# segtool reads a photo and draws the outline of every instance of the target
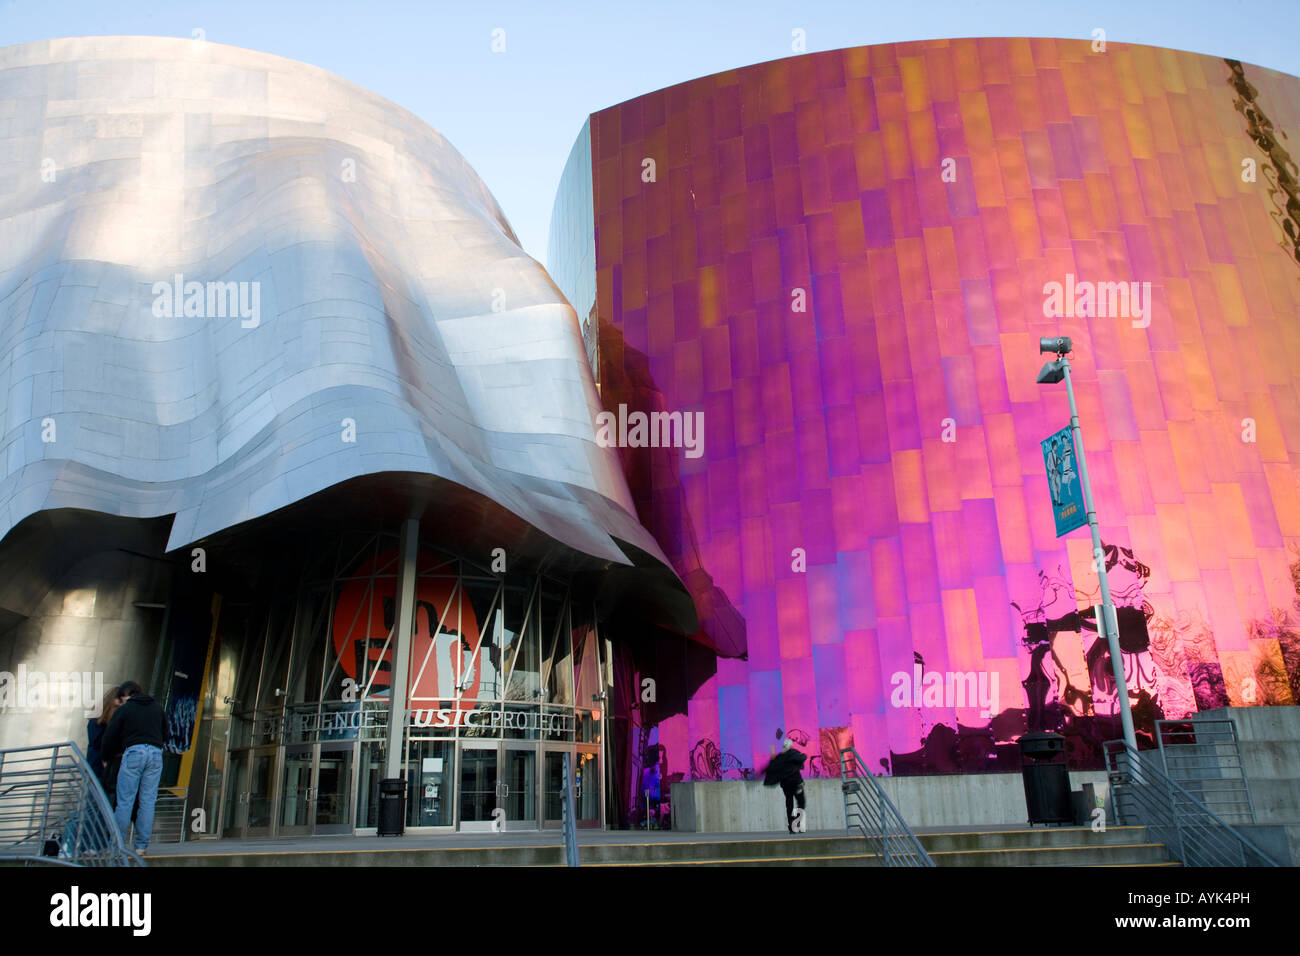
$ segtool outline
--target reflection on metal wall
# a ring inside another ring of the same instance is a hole
[[[162,600],[171,588],[170,567],[148,556],[119,549],[103,549],[81,557],[67,569],[34,587],[34,604],[29,615],[0,635],[0,749],[38,745],[46,742],[71,740],[84,750],[87,745],[87,721],[100,715],[102,693],[128,679],[149,685],[163,628]]]
[[[584,124],[570,152],[553,207],[548,240],[548,271],[578,314],[589,360],[595,374],[599,374],[597,327],[595,321],[596,285],[590,126],[589,122]]]
[[[1289,704],[1300,700],[1300,615],[1294,578],[1300,544],[1300,341],[1294,332],[1300,297],[1290,219],[1280,215],[1295,171],[1282,144],[1300,134],[1300,80],[1271,71],[1193,54],[1113,43],[1096,54],[1085,41],[988,38],[874,46],[784,59],[685,83],[601,111],[589,121],[604,406],[704,412],[707,438],[701,460],[675,450],[620,448],[640,514],[689,585],[702,573],[712,587],[692,587],[706,633],[735,628],[717,609],[734,608],[742,618],[747,659],[722,659],[690,697],[642,710],[634,751],[655,751],[663,776],[736,776],[763,763],[785,735],[832,775],[835,751],[851,744],[887,773],[947,772],[1005,768],[1017,759],[1009,743],[1028,729],[1063,731],[1075,766],[1100,766],[1100,741],[1119,736],[1114,691],[1092,610],[1097,588],[1086,535],[1056,539],[1038,442],[1068,422],[1064,391],[1035,385],[1039,335],[1072,335],[1079,402],[1137,722],[1149,734],[1153,719],[1229,704]],[[580,162],[571,162],[557,207],[582,201]],[[1050,287],[1078,294],[1049,317]]]

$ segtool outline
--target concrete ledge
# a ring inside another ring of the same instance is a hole
[[[1300,751],[1300,744],[1293,740],[1249,740],[1240,742],[1242,765],[1252,786],[1256,780],[1272,779],[1293,780],[1300,775],[1300,760],[1297,756]]]
[[[1295,756],[1300,735],[1300,706],[1229,707],[1197,714],[1198,719],[1233,719],[1258,819],[1261,824],[1300,824],[1300,760]],[[909,825],[914,828],[1001,825],[1023,826],[1028,820],[1021,774],[1016,773],[876,778]],[[780,788],[766,788],[756,781],[690,781],[672,785],[673,827],[684,832],[752,832],[782,830],[785,826],[784,800]],[[845,827],[843,801],[838,777],[805,781],[809,829],[839,829]],[[1071,789],[1077,791],[1086,783],[1094,783],[1097,795],[1110,811],[1109,785],[1104,771],[1071,771]],[[1269,836],[1277,855],[1300,860],[1300,846],[1288,828]]]
[[[911,827],[1006,825],[1020,826],[1028,822],[1022,777],[1018,773],[895,777],[878,777],[883,789]],[[683,832],[761,832],[786,828],[784,798],[779,787],[767,788],[757,781],[691,781],[672,784],[673,827]],[[846,829],[840,778],[806,779],[805,783],[808,829]],[[1085,783],[1093,783],[1102,799],[1109,805],[1109,789],[1104,771],[1079,771],[1070,773],[1071,789],[1078,790]]]
[[[1248,706],[1224,708],[1201,712],[1195,715],[1195,719],[1231,719],[1235,725],[1238,739],[1242,741],[1300,741],[1300,706]]]

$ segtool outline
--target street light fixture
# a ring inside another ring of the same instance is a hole
[[[1127,747],[1136,753],[1137,746],[1119,642],[1118,625],[1112,599],[1083,445],[1067,355],[1073,350],[1070,337],[1042,337],[1040,341],[1040,353],[1055,354],[1056,358],[1044,365],[1037,378],[1038,384],[1053,384],[1065,380],[1071,416],[1070,424],[1080,471],[1080,475],[1093,547],[1094,565],[1097,571],[1102,601],[1100,618],[1097,623],[1099,632],[1107,641],[1113,675],[1115,679],[1123,736]]]

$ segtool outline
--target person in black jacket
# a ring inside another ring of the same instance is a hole
[[[110,762],[120,754],[121,760],[117,783],[115,819],[125,841],[133,807],[139,797],[135,836],[135,850],[141,854],[147,850],[152,834],[155,807],[162,769],[162,749],[166,735],[166,717],[161,705],[143,691],[139,684],[129,680],[121,685],[120,694],[125,699],[110,722],[101,742],[101,747],[105,760]]]
[[[807,758],[805,754],[794,748],[791,740],[787,737],[784,741],[782,752],[773,757],[766,770],[764,782],[765,786],[774,786],[779,783],[784,793],[789,833],[794,833],[795,816],[794,811],[796,800],[799,810],[804,810],[806,806],[806,799],[801,771]]]

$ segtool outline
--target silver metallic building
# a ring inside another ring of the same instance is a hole
[[[603,695],[610,679],[607,642],[593,637],[585,678],[574,636],[626,614],[690,633],[695,610],[650,534],[639,525],[614,451],[597,445],[592,424],[600,408],[576,315],[542,267],[524,253],[488,189],[446,139],[408,112],[315,67],[199,40],[80,37],[0,48],[0,580],[0,671],[103,671],[108,682],[150,678],[176,720],[179,788],[228,832],[310,832],[321,801],[322,749],[349,752],[330,826],[367,826],[361,807],[382,773],[350,770],[383,762],[389,775],[438,765],[459,800],[489,777],[461,778],[448,761],[499,740],[501,768],[521,749],[548,767],[545,706],[569,708],[554,746],[577,748],[584,719],[576,685]],[[0,713],[0,748],[83,736],[80,713],[12,705]],[[446,649],[449,607],[472,605],[479,635],[449,652],[438,684],[420,685],[421,647]],[[392,601],[358,637],[338,638],[333,618],[350,580],[369,579],[367,599]],[[479,742],[417,756],[401,730],[448,709],[458,716],[423,736]],[[404,710],[407,717],[372,733],[321,714]],[[394,688],[409,666],[409,692],[380,692],[368,678],[391,667]],[[425,577],[451,582],[424,615],[418,605]],[[539,707],[509,748],[510,709]],[[588,753],[598,757],[600,732],[587,730]],[[201,668],[177,664],[203,646]],[[547,683],[563,667],[580,668],[570,680]],[[471,822],[440,811],[434,826]],[[464,724],[465,709],[497,714]],[[253,804],[266,822],[249,824]]]

